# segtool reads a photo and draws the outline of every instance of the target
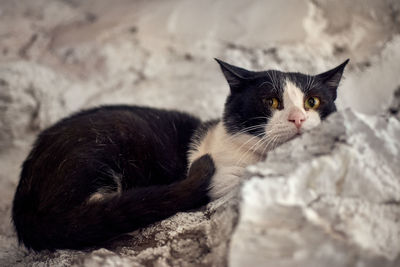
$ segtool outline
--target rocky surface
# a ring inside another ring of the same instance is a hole
[[[347,110],[332,116],[319,128],[278,148],[269,154],[267,160],[249,168],[251,179],[244,184],[242,192],[243,199],[240,205],[240,218],[231,242],[229,258],[230,266],[329,266],[400,266],[400,256],[400,122],[393,117],[366,116]]]
[[[114,0],[112,4],[105,0],[34,0],[0,0],[0,188],[0,266],[68,266],[235,266],[269,264],[273,266],[399,266],[399,198],[400,194],[399,183],[399,119],[400,53],[400,3],[396,0],[374,1],[366,0],[332,2],[323,0],[279,1],[194,0],[146,1]],[[10,221],[11,200],[18,181],[19,168],[36,134],[60,118],[80,109],[104,104],[127,103],[179,109],[207,119],[220,116],[228,88],[213,57],[253,69],[279,68],[283,70],[315,73],[327,70],[348,58],[352,58],[339,91],[338,106],[342,111],[331,118],[320,128],[279,148],[270,154],[266,161],[250,168],[248,178],[241,190],[224,200],[217,201],[198,211],[183,213],[126,236],[106,246],[83,251],[66,251],[31,253],[18,246]],[[397,88],[396,98],[391,97]]]

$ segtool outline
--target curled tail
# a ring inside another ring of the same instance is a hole
[[[27,247],[37,251],[45,249],[51,250],[60,248],[79,249],[104,242],[124,233],[130,232],[171,216],[178,212],[200,207],[209,201],[208,192],[211,178],[216,170],[212,158],[208,155],[204,155],[193,163],[186,179],[169,185],[134,188],[119,195],[115,195],[100,201],[86,203],[69,211],[49,214],[41,214],[35,209],[30,209],[28,204],[17,192],[14,200],[12,217],[20,241]]]

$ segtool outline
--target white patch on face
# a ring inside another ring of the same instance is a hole
[[[320,117],[317,111],[310,109],[305,111],[304,104],[305,98],[304,94],[295,84],[288,80],[286,80],[283,95],[283,110],[274,110],[272,116],[269,120],[265,130],[268,137],[271,141],[271,147],[278,145],[292,138],[296,135],[302,133],[315,127],[321,123]]]

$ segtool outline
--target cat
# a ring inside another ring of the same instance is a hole
[[[35,251],[61,249],[81,249],[102,244],[123,234],[143,227],[171,216],[178,212],[199,208],[210,201],[224,196],[237,187],[246,166],[264,159],[268,151],[300,134],[317,126],[330,114],[336,110],[335,102],[338,86],[348,59],[336,68],[315,76],[274,70],[254,72],[237,67],[216,59],[230,87],[223,114],[221,119],[204,122],[193,116],[182,112],[127,105],[104,106],[82,111],[63,119],[40,133],[22,167],[20,178],[13,201],[12,218],[20,243]]]

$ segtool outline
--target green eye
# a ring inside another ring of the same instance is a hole
[[[310,97],[306,99],[305,104],[305,108],[308,109],[317,109],[320,105],[320,99],[317,97]]]
[[[263,102],[272,109],[277,109],[279,105],[279,102],[277,98],[267,98],[269,99],[264,99]]]

